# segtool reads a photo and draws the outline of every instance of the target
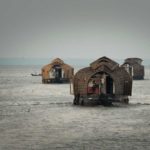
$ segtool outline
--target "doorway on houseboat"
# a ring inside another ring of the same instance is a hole
[[[114,82],[111,76],[108,74],[104,72],[99,72],[95,74],[90,78],[90,79],[88,83],[88,92],[87,90],[88,95],[93,94],[102,95],[100,94],[110,95],[114,94],[115,91]]]

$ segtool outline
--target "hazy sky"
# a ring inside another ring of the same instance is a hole
[[[105,55],[112,58],[120,58],[133,57],[150,58],[150,0],[0,0],[0,57],[24,57],[47,58],[51,57],[72,58],[97,58]]]

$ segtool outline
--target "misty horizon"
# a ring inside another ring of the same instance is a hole
[[[125,0],[127,1],[119,0],[109,0],[105,1],[101,0],[50,0],[42,0],[44,1],[36,0],[6,0],[0,2],[0,58],[39,58],[45,58],[49,57],[56,58],[56,57],[65,58],[96,59],[103,56],[106,56],[113,59],[124,59],[130,57],[139,57],[143,59],[150,59],[150,32],[149,28],[150,24],[150,1],[144,0]]]
[[[51,58],[0,58],[0,65],[39,65],[41,66],[51,63],[52,60],[56,58],[49,57]],[[73,66],[90,66],[88,65],[99,58],[97,58],[69,58],[62,58],[61,56],[61,58],[64,62]],[[142,64],[146,66],[149,66],[150,64],[150,59],[143,59],[143,60]],[[122,65],[125,59],[113,59],[109,57],[111,59],[115,61],[119,64]]]

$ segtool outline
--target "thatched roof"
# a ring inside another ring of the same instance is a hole
[[[52,63],[57,64],[55,63],[60,64],[64,64],[64,61],[59,58],[57,58],[53,60]]]
[[[65,61],[61,60],[63,59],[57,58],[53,60],[52,60],[50,64],[48,64],[43,67],[42,68],[42,69],[46,69],[46,70],[51,68],[51,67],[55,65],[59,65],[64,67],[64,66],[68,68],[72,68],[73,70],[73,67],[63,62]]]
[[[125,59],[125,60],[124,64],[128,64],[132,65],[137,64],[141,65],[141,64],[143,60],[140,58],[129,58]]]
[[[92,69],[96,69],[104,65],[111,69],[112,70],[113,70],[117,67],[119,67],[119,64],[116,62],[104,56],[105,57],[102,57],[91,63],[90,66]]]
[[[104,72],[110,75],[114,81],[116,86],[115,89],[116,93],[114,94],[122,95],[124,92],[124,82],[127,81],[128,83],[128,91],[124,94],[129,95],[131,95],[132,83],[132,78],[130,76],[123,67],[119,67],[119,64],[112,60],[106,57],[103,57],[98,59],[89,65],[91,66],[81,69],[75,74],[74,79],[74,92],[76,93],[80,92],[82,93],[86,93],[86,91],[85,90],[89,81],[92,76],[99,72]]]

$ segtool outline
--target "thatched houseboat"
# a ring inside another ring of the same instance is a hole
[[[42,83],[68,83],[73,76],[74,72],[74,68],[69,65],[64,63],[64,61],[59,58],[54,59],[50,64],[44,66],[41,71],[42,77]]]
[[[90,66],[82,69],[80,70],[75,74],[73,82],[74,102],[75,105],[83,105],[87,103],[101,104],[106,105],[110,105],[111,103],[116,101],[128,103],[128,96],[131,96],[132,90],[132,79],[131,77],[124,68],[125,67],[120,67],[119,64],[112,60],[106,57],[102,57],[90,64]]]
[[[124,66],[129,73],[133,78],[135,80],[140,80],[144,79],[144,65],[143,67],[142,62],[143,60],[139,58],[127,58],[122,66]]]

